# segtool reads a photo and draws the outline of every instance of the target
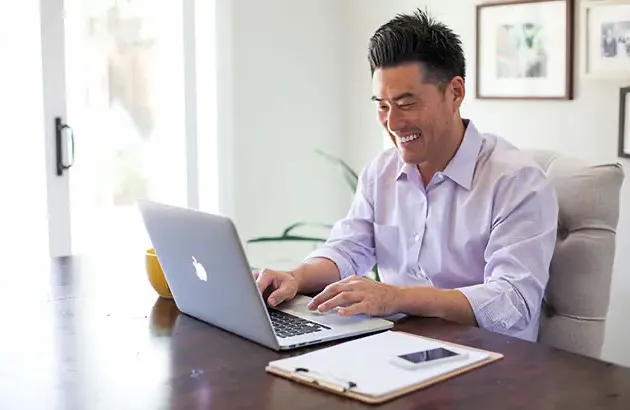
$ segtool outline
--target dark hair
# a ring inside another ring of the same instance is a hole
[[[454,76],[460,76],[465,79],[466,64],[461,42],[459,36],[444,24],[435,20],[425,11],[418,9],[412,15],[404,14],[398,14],[393,19],[379,27],[369,41],[369,47],[368,58],[372,75],[376,69],[392,67],[411,62],[420,62],[425,72],[425,80],[436,84],[440,87],[446,85]]]

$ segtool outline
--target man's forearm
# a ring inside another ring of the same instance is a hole
[[[401,287],[399,290],[398,310],[402,313],[415,316],[437,317],[454,322],[472,326],[477,326],[475,316],[468,300],[464,294],[457,290],[445,290],[428,287]]]
[[[291,273],[296,279],[298,283],[298,293],[310,293],[319,292],[328,285],[339,280],[340,278],[340,273],[335,263],[328,259],[324,258],[314,258],[303,263],[297,268],[291,271]]]

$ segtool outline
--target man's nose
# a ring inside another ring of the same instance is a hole
[[[390,132],[396,132],[405,129],[405,121],[403,116],[399,110],[395,108],[389,110],[387,117],[387,126]]]

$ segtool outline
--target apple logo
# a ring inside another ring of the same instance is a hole
[[[207,281],[207,274],[205,269],[202,264],[198,262],[194,256],[192,258],[192,262],[195,269],[196,275],[203,281]]]

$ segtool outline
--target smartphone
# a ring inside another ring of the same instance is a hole
[[[391,358],[390,362],[399,367],[410,370],[428,366],[442,364],[463,359],[468,356],[464,353],[460,353],[442,347],[432,349],[408,353],[395,356]]]

